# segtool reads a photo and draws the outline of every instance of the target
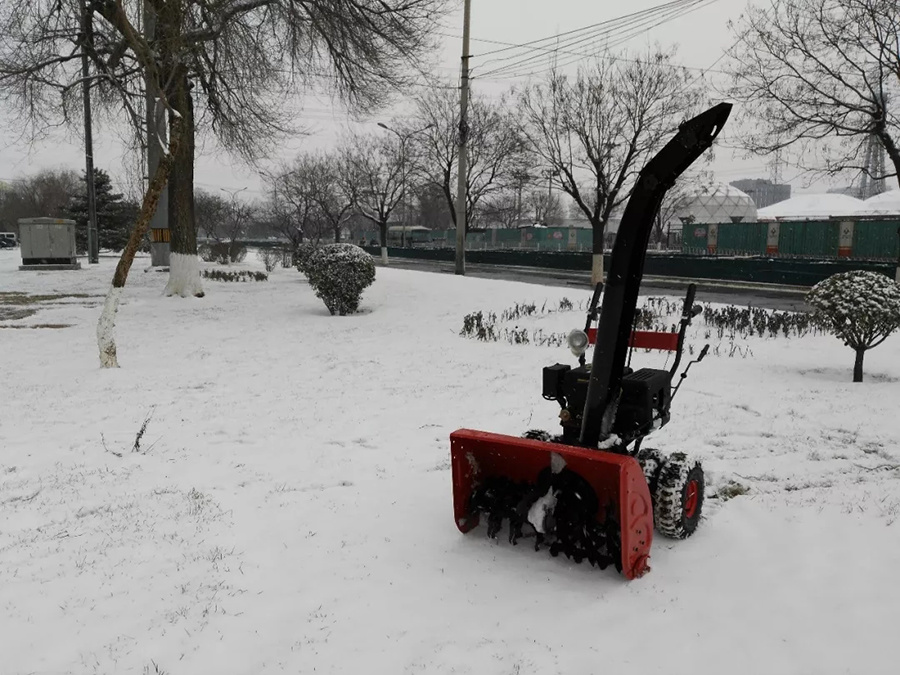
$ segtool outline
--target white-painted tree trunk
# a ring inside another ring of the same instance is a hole
[[[169,279],[165,291],[165,295],[170,296],[177,295],[183,297],[203,297],[204,293],[200,275],[199,258],[195,255],[172,253],[170,257],[170,266]]]
[[[591,283],[593,287],[604,280],[604,257],[602,253],[595,253],[592,257],[592,270]]]
[[[114,335],[115,321],[118,307],[124,288],[111,286],[106,298],[97,326],[97,337],[100,354],[101,368],[118,368],[116,347]]]
[[[381,250],[381,254],[382,262],[384,265],[388,265],[388,248],[382,245]]]

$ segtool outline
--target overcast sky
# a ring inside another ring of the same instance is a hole
[[[518,60],[496,61],[511,52],[483,55],[488,51],[504,48],[501,43],[523,43],[570,31],[659,5],[661,0],[472,0],[471,49],[474,72],[473,89],[494,97],[513,85],[524,83],[527,78],[488,73],[501,66],[512,67]],[[640,50],[655,42],[665,45],[677,44],[680,61],[711,84],[722,83],[724,76],[716,70],[723,64],[722,53],[734,42],[726,24],[740,15],[747,0],[709,0],[693,12],[660,25],[632,38],[616,49]],[[8,179],[46,167],[84,168],[81,140],[58,134],[32,148],[17,140],[16,125],[7,120],[0,134],[0,179]],[[343,129],[352,122],[342,107],[324,96],[306,96],[300,122],[311,131],[310,135],[286,140],[277,154],[263,164],[269,168],[305,149],[332,147]],[[257,173],[216,150],[213,143],[206,142],[197,161],[196,184],[208,189],[246,189],[246,196],[261,196],[261,182]],[[453,84],[458,77],[461,49],[462,13],[460,0],[457,9],[446,18],[439,51],[433,58],[433,72],[442,74]],[[717,179],[727,181],[749,176],[768,176],[766,159],[745,157],[719,146],[713,166]],[[121,173],[124,151],[109,130],[99,129],[95,131],[95,164],[115,176]],[[403,111],[402,99],[393,110],[374,115],[358,124],[378,132],[376,122]],[[547,61],[538,59],[512,69],[512,75],[546,67]],[[597,42],[587,42],[571,49],[580,53],[595,50],[600,46]],[[727,145],[729,137],[727,126],[719,138]],[[793,173],[789,168],[784,174],[789,179]],[[529,56],[540,56],[542,52],[531,52]]]

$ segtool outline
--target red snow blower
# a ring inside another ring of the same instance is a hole
[[[700,519],[704,495],[704,476],[700,463],[689,463],[683,453],[664,454],[641,446],[644,438],[670,421],[671,403],[692,364],[704,359],[708,346],[686,367],[676,385],[672,383],[681,362],[685,332],[700,308],[694,306],[695,286],[688,287],[678,332],[668,333],[633,331],[648,241],[662,198],[675,181],[713,142],[729,116],[731,105],[723,102],[682,124],[673,139],[642,168],[626,207],[613,247],[606,285],[596,285],[584,331],[573,330],[568,339],[570,349],[580,359],[577,367],[559,364],[543,368],[543,398],[559,402],[561,435],[531,430],[523,438],[461,428],[451,434],[451,458],[455,523],[461,532],[473,530],[484,516],[489,537],[496,538],[506,520],[511,544],[523,537],[534,537],[535,549],[548,548],[552,556],[562,553],[576,562],[586,561],[603,569],[612,564],[630,580],[647,573],[653,530],[678,539],[692,535]],[[661,349],[675,352],[674,364],[669,370],[630,367],[630,350]],[[590,343],[595,345],[589,366],[584,355]]]

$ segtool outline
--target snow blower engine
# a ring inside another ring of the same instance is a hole
[[[703,468],[678,451],[667,455],[641,446],[645,437],[670,421],[671,403],[692,364],[704,359],[708,346],[685,368],[674,387],[673,380],[681,363],[685,332],[699,309],[694,306],[695,285],[688,286],[678,332],[665,333],[633,330],[647,247],[654,219],[664,195],[678,177],[711,145],[728,118],[732,106],[724,102],[683,123],[676,134],[641,170],[624,212],[614,244],[605,286],[597,284],[589,307],[586,327],[569,333],[568,346],[579,361],[578,367],[558,363],[543,369],[543,398],[559,402],[561,434],[530,430],[523,438],[462,428],[451,434],[451,460],[455,521],[460,532],[472,531],[484,516],[489,537],[496,537],[507,521],[511,544],[523,537],[534,537],[535,548],[548,547],[552,556],[562,553],[576,562],[586,561],[603,569],[612,564],[630,580],[647,573],[653,530],[678,539],[691,535],[699,524],[704,496]],[[634,349],[660,349],[674,352],[674,363],[668,370],[629,367]],[[584,356],[590,344],[595,345],[590,365]]]

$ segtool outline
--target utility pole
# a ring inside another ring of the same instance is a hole
[[[550,224],[549,219],[551,208],[553,196],[552,191],[552,182],[553,174],[551,169],[548,173],[548,198],[544,216],[545,223],[549,228]]]
[[[516,228],[519,228],[521,225],[522,209],[522,193],[523,187],[520,181],[517,186],[516,195],[516,211],[515,220]]]
[[[145,76],[146,137],[148,178],[154,175],[159,164],[164,150],[161,144],[165,144],[167,136],[166,120],[163,107],[160,100],[160,93],[154,89],[149,76]],[[168,222],[168,185],[165,185],[160,195],[156,210],[151,219],[150,227],[151,239],[151,267],[167,267],[170,261],[170,236]],[[151,3],[145,0],[143,8],[144,38],[151,45],[155,37],[156,15]]]
[[[460,107],[458,162],[458,177],[456,215],[456,259],[455,274],[460,275],[465,275],[465,251],[467,220],[467,141],[469,129],[467,119],[469,91],[469,45],[471,5],[471,0],[464,0],[464,22],[461,66]]]
[[[82,86],[84,118],[85,153],[88,220],[87,224],[88,262],[92,264],[99,264],[99,247],[97,227],[96,200],[94,177],[92,127],[88,50],[93,44],[92,18],[88,13],[85,0],[81,0],[80,6],[81,14],[82,49],[81,54]]]

